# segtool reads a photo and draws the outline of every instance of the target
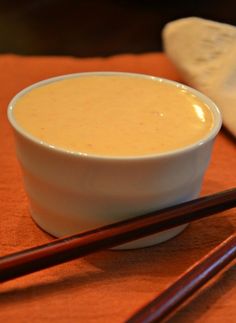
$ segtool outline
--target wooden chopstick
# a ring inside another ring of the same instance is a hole
[[[153,300],[137,312],[125,322],[128,323],[144,323],[161,322],[176,311],[180,305],[184,302],[213,277],[231,262],[236,256],[236,234],[234,234],[225,240],[189,269],[175,282],[163,292]]]
[[[2,282],[60,264],[98,251],[103,249],[112,247],[165,230],[193,221],[200,219],[236,206],[236,188],[228,190],[187,202],[171,207],[144,215],[125,221],[120,222],[78,234],[55,240],[49,243],[38,246],[5,256],[0,258],[0,282]]]

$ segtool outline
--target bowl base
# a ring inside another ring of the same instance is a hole
[[[188,225],[189,224],[185,224],[180,226],[179,226],[172,229],[166,230],[162,232],[148,236],[148,237],[143,238],[130,242],[112,248],[110,249],[117,250],[121,250],[136,249],[140,248],[149,247],[166,241],[176,236],[182,232]],[[38,216],[31,208],[30,212],[33,219],[40,228],[51,235],[55,237],[61,237],[64,235],[54,230],[53,231],[52,226],[51,226],[47,223],[43,221],[41,216]],[[76,233],[72,233],[70,234],[74,234]]]
[[[148,236],[148,237],[143,238],[127,243],[121,245],[113,248],[111,249],[118,250],[125,250],[142,248],[149,247],[159,244],[173,238],[182,232],[188,225],[189,224],[185,224],[180,226],[179,226],[172,229],[166,230],[162,232]]]

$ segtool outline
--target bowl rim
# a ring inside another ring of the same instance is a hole
[[[26,139],[41,147],[60,154],[64,154],[81,158],[101,160],[133,160],[141,160],[171,157],[194,150],[214,139],[220,130],[222,125],[222,116],[220,111],[216,104],[207,96],[199,91],[191,87],[180,82],[161,77],[146,74],[125,72],[109,71],[94,71],[92,72],[82,72],[66,74],[48,78],[32,84],[26,87],[16,94],[11,100],[8,105],[7,114],[8,119],[13,129],[19,134]],[[14,108],[18,100],[32,90],[36,88],[44,86],[44,85],[60,81],[71,78],[85,77],[88,76],[119,76],[138,77],[160,82],[164,82],[187,91],[194,95],[206,104],[210,109],[213,115],[214,120],[214,124],[209,133],[193,144],[189,145],[169,151],[160,153],[139,155],[119,156],[100,155],[70,150],[56,146],[50,145],[50,144],[40,140],[26,131],[16,121],[13,114]]]

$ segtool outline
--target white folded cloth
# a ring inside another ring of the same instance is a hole
[[[195,17],[189,17],[170,22],[163,28],[163,43],[166,54],[175,65],[186,83],[204,93],[212,99],[218,106],[222,112],[224,126],[236,137],[236,27],[230,25],[204,19]]]

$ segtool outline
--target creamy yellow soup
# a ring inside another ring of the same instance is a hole
[[[213,126],[213,116],[208,106],[192,94],[179,87],[159,81],[140,77],[113,75],[104,76],[95,75],[71,78],[57,81],[33,89],[18,100],[13,111],[17,123],[27,132],[41,141],[53,146],[80,153],[107,156],[139,156],[166,152],[190,145],[205,137]]]

